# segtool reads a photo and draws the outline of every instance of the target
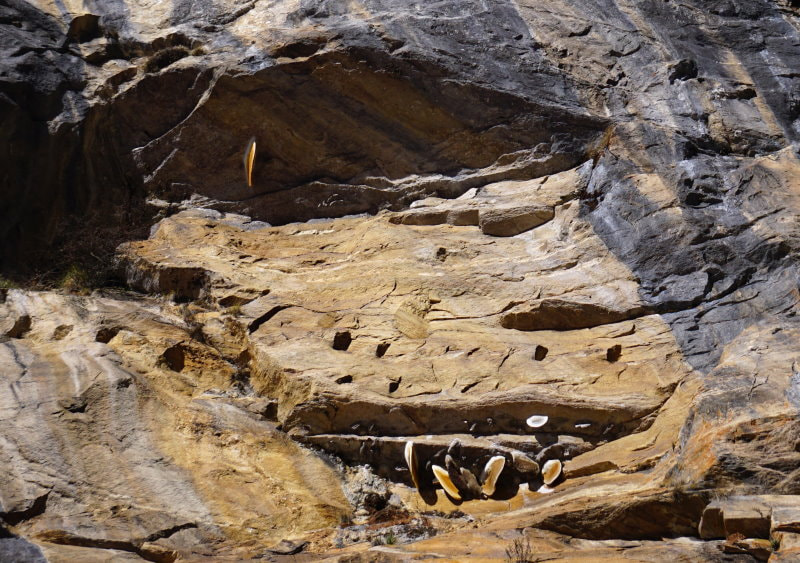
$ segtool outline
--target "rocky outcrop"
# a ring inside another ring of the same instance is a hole
[[[113,295],[84,298],[11,291],[3,308],[3,317],[24,312],[33,319],[31,329],[24,337],[3,342],[1,360],[5,389],[2,397],[3,429],[2,464],[7,473],[0,496],[0,518],[17,533],[40,544],[49,560],[82,560],[95,550],[118,552],[150,560],[173,560],[180,553],[214,554],[214,545],[231,541],[244,548],[249,536],[273,535],[275,544],[288,534],[333,525],[350,510],[334,473],[324,462],[285,439],[267,418],[268,406],[244,391],[235,358],[225,358],[186,323],[181,308],[168,311],[151,302],[122,300]],[[170,350],[181,349],[181,362],[170,360]],[[114,326],[114,336],[107,340],[108,326]],[[3,550],[13,540],[0,540]]]
[[[13,0],[0,7],[0,202],[0,272],[44,271],[86,259],[113,269],[128,289],[82,293],[0,289],[0,464],[8,477],[0,487],[0,557],[57,560],[304,557],[373,561],[447,556],[458,560],[548,557],[715,560],[791,559],[799,544],[794,507],[798,472],[797,254],[800,19],[796,3],[781,0],[474,2],[185,2],[76,3]],[[240,154],[252,137],[257,142],[252,188],[245,181]]]

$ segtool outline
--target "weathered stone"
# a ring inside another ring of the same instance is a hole
[[[273,547],[268,549],[271,553],[278,555],[294,555],[302,551],[309,542],[294,542],[287,540],[282,540],[280,543]]]
[[[495,236],[512,236],[522,233],[545,223],[553,218],[554,212],[550,207],[515,207],[517,208],[480,210],[479,225],[484,234]]]
[[[762,505],[753,505],[747,506],[742,503],[736,503],[734,506],[728,505],[724,507],[723,516],[726,536],[738,533],[751,538],[765,538],[769,536],[770,520],[770,509]]]
[[[800,534],[800,505],[792,506],[776,506],[772,507],[770,533],[781,532],[787,532],[796,534]],[[796,499],[800,502],[800,497]]]
[[[479,210],[475,208],[465,208],[463,209],[453,209],[448,211],[447,216],[447,223],[456,226],[479,226]]]
[[[409,212],[399,216],[402,220],[402,224],[413,225],[439,225],[447,222],[448,216],[448,211],[428,210],[422,210]]]
[[[773,551],[770,541],[765,539],[751,538],[727,540],[722,546],[723,553],[740,554],[747,554],[759,561],[768,561]]]
[[[699,528],[700,535],[705,539],[724,538],[733,534],[740,534],[745,537],[758,538],[766,538],[778,531],[794,532],[797,528],[797,503],[800,499],[794,495],[760,495],[758,496],[732,496],[711,502],[704,511]]]
[[[333,474],[323,461],[282,439],[273,426],[235,403],[236,394],[232,369],[213,348],[191,339],[175,306],[98,297],[74,297],[14,290],[5,304],[33,318],[28,337],[0,345],[0,374],[14,391],[0,395],[0,406],[13,417],[4,419],[2,463],[9,470],[0,493],[0,518],[13,524],[15,532],[38,542],[49,560],[93,560],[91,553],[107,549],[145,556],[151,560],[174,560],[172,553],[198,553],[221,541],[246,542],[250,535],[241,524],[245,517],[248,528],[278,541],[288,530],[275,522],[290,521],[312,528],[334,523],[349,510]],[[181,341],[184,362],[180,372],[158,362],[159,351],[173,349]],[[124,326],[109,342],[97,342],[96,335],[101,326]],[[168,538],[177,538],[182,531],[197,533],[192,542],[161,545]],[[294,466],[302,466],[314,485],[302,485],[292,474]],[[123,498],[118,491],[109,495],[101,483],[125,483]],[[55,328],[66,322],[74,328],[62,338],[51,338]],[[229,540],[220,535],[220,525],[228,530]],[[46,467],[60,467],[58,474],[50,473]],[[283,483],[271,494],[272,483]]]
[[[589,303],[559,299],[546,299],[533,304],[527,311],[513,312],[505,314],[501,319],[502,327],[527,331],[550,330],[570,330],[593,327],[618,322],[644,314],[642,308],[636,306],[631,310],[621,310],[612,306],[607,307],[601,304]]]
[[[5,332],[5,336],[18,339],[22,338],[31,330],[31,316],[24,314],[13,320],[12,326]]]
[[[792,557],[797,558],[800,553],[800,534],[791,532],[777,532],[772,537],[779,541],[779,550],[773,554],[773,558],[777,554],[777,560],[783,560],[781,561],[791,560]]]
[[[700,537],[704,539],[724,539],[726,536],[723,513],[722,507],[717,503],[711,503],[704,509],[698,530]]]

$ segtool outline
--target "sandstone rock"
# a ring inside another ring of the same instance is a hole
[[[26,333],[30,331],[31,327],[31,319],[29,315],[21,315],[13,320],[12,326],[5,332],[5,336],[18,339],[23,338]]]
[[[640,316],[644,311],[639,307],[635,307],[631,310],[619,310],[615,307],[608,307],[592,303],[572,302],[560,299],[550,299],[537,302],[527,311],[507,313],[501,319],[502,326],[519,330],[531,331],[546,330],[568,330],[586,328],[613,323]]]
[[[4,343],[0,358],[3,376],[14,391],[3,396],[3,406],[15,422],[5,419],[3,463],[10,471],[0,496],[0,515],[16,532],[39,542],[48,560],[93,560],[93,553],[107,548],[156,560],[174,560],[172,553],[197,553],[224,539],[221,527],[238,543],[249,541],[241,521],[245,517],[251,530],[275,530],[283,509],[293,510],[293,528],[336,522],[348,509],[337,480],[324,462],[281,440],[271,425],[205,391],[217,388],[233,395],[231,370],[215,351],[191,339],[182,318],[152,302],[136,304],[105,297],[66,297],[51,293],[31,293],[12,291],[6,305],[26,312],[33,319],[28,337]],[[157,352],[176,340],[183,340],[187,354],[180,372],[158,364]],[[290,485],[296,464],[313,479],[315,490]],[[100,326],[125,326],[110,342],[96,342],[96,332]],[[179,536],[182,530],[197,533],[190,543],[161,544]],[[74,328],[61,339],[52,339],[53,329],[66,321]],[[103,484],[126,484],[110,493]],[[61,467],[58,475],[47,472],[47,467]],[[265,463],[270,467],[269,478],[262,473]],[[30,416],[46,422],[32,424]],[[324,492],[326,480],[333,488]]]
[[[779,541],[778,550],[772,554],[771,559],[781,561],[791,560],[791,558],[796,558],[800,552],[800,534],[789,532],[777,532],[772,537]]]
[[[542,207],[520,207],[507,209],[488,209],[480,213],[479,220],[479,226],[484,234],[495,236],[513,236],[539,226],[553,218],[554,214],[552,208]]]
[[[704,539],[711,539],[726,538],[723,510],[719,503],[712,503],[704,509],[698,530],[700,537]]]
[[[294,555],[301,552],[304,549],[308,542],[294,542],[287,540],[283,540],[277,545],[269,549],[270,552],[277,555]]]
[[[800,534],[800,506],[777,506],[773,507],[771,515],[771,524],[770,529],[771,533],[780,532],[784,532]]]
[[[512,452],[513,465],[519,472],[527,474],[537,474],[540,469],[537,463],[521,452]]]
[[[727,505],[723,513],[723,519],[726,535],[741,534],[746,537],[757,538],[763,538],[769,536],[769,527],[770,515],[769,510],[762,506],[756,505],[742,506],[744,505]]]
[[[797,528],[797,503],[800,498],[795,495],[761,495],[757,496],[731,496],[713,501],[705,508],[699,529],[700,536],[706,539],[726,537],[733,534],[740,534],[745,537],[758,538],[767,538],[771,535],[781,531],[794,532]]]
[[[744,538],[740,539],[736,538],[725,542],[721,547],[724,553],[738,554],[748,554],[759,561],[765,561],[769,560],[772,553],[772,548],[769,540],[753,538]]]

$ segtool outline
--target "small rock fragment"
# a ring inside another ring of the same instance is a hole
[[[67,336],[72,331],[73,327],[72,325],[60,325],[56,327],[53,333],[53,340],[61,340]]]
[[[267,550],[268,551],[276,555],[294,555],[301,552],[305,548],[308,543],[307,541],[294,542],[284,539],[275,546]]]
[[[732,534],[721,547],[722,553],[741,554],[747,554],[759,561],[768,561],[772,552],[772,547],[770,541],[765,539],[751,538],[745,538],[740,534]]]
[[[25,334],[31,330],[32,323],[30,315],[20,315],[15,321],[13,326],[6,332],[6,336],[17,339],[23,338]]]
[[[517,451],[512,451],[512,461],[515,469],[521,473],[526,474],[538,474],[540,469],[538,463],[537,463],[529,457],[521,452]]]
[[[463,480],[466,485],[466,491],[468,491],[473,498],[480,498],[482,494],[481,488],[475,475],[467,468],[461,467],[460,472]]]
[[[95,338],[96,342],[107,343],[109,342],[119,333],[120,329],[116,327],[101,327],[97,332]]]
[[[445,455],[445,467],[452,482],[455,485],[459,492],[466,492],[468,489],[467,484],[464,480],[460,471],[460,468],[455,461],[450,455]]]

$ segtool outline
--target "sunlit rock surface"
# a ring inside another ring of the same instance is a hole
[[[355,561],[552,559],[557,560],[790,560],[800,547],[800,516],[792,508],[800,490],[800,381],[797,267],[800,203],[800,44],[797,3],[779,0],[533,2],[60,2],[11,0],[0,8],[0,270],[13,274],[42,271],[74,261],[112,266],[128,288],[88,292],[0,290],[0,560],[305,560]],[[431,465],[462,469],[479,480],[489,458],[506,459],[491,498],[462,490],[463,500],[449,498],[434,480]],[[246,185],[241,153],[252,136],[258,141],[252,188]],[[553,459],[563,463],[563,473],[547,487],[536,469]],[[405,461],[409,441],[419,464],[419,491]]]

